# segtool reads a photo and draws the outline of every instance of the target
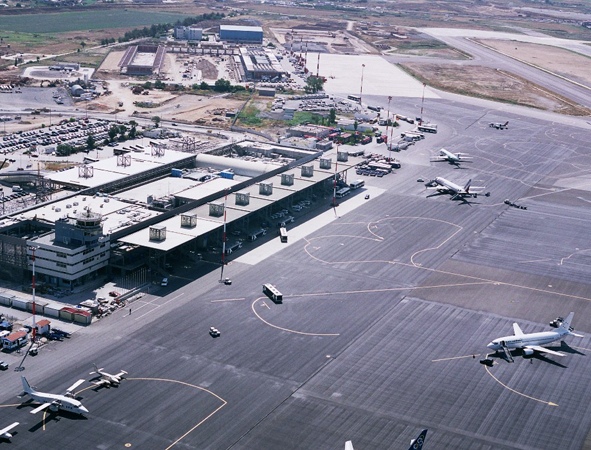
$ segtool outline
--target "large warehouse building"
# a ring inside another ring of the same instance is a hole
[[[225,25],[220,25],[220,40],[228,42],[233,42],[255,44],[263,44],[263,29],[258,26],[247,26]]]

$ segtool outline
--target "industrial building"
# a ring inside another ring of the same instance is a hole
[[[175,39],[181,40],[194,41],[201,41],[203,34],[203,30],[201,27],[191,26],[178,26],[174,28],[174,35]]]
[[[160,72],[166,52],[166,47],[161,45],[157,46],[153,45],[135,45],[127,48],[123,56],[118,64],[121,74],[132,75],[148,75],[157,74]]]
[[[261,48],[251,48],[241,47],[239,50],[239,62],[243,69],[246,80],[263,80],[263,81],[275,79],[280,80],[286,73],[274,54],[270,50],[266,50]]]
[[[39,283],[58,288],[72,289],[93,279],[111,274],[127,274],[142,268],[148,268],[154,276],[166,274],[166,261],[186,251],[205,251],[208,247],[224,245],[222,231],[225,226],[242,230],[251,242],[264,233],[266,228],[277,226],[272,217],[275,210],[288,208],[304,199],[330,197],[336,179],[344,178],[347,170],[361,162],[344,152],[328,157],[321,151],[311,151],[271,144],[244,141],[215,149],[212,153],[190,154],[168,150],[159,145],[138,154],[125,154],[72,169],[46,175],[53,185],[76,191],[65,198],[48,202],[2,218],[0,222],[0,277],[21,281],[31,276],[33,251]],[[227,254],[243,243],[227,242]]]
[[[219,34],[220,40],[227,42],[232,42],[254,44],[263,44],[263,31],[262,27],[256,26],[220,25],[220,30]]]

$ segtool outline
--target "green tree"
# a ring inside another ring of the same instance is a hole
[[[216,81],[214,85],[214,90],[218,92],[229,92],[231,89],[231,84],[229,80],[226,80],[222,78],[217,80]]]
[[[328,120],[329,125],[332,124],[336,124],[336,112],[335,108],[331,108],[329,112],[329,122]]]
[[[151,120],[154,122],[156,128],[157,127],[158,127],[160,123],[161,119],[159,116],[153,116]]]
[[[200,89],[203,90],[209,90],[210,88],[209,84],[204,81],[202,81],[199,86]]]
[[[129,139],[135,139],[135,138],[137,134],[137,122],[136,122],[132,120],[129,123],[131,127],[129,130],[128,135]]]
[[[118,133],[118,128],[116,125],[112,125],[109,129],[108,134],[110,142],[113,142],[115,139]]]
[[[58,144],[56,150],[56,154],[59,156],[68,156],[73,153],[75,153],[75,149],[72,145],[68,144],[60,143],[62,144]]]
[[[94,136],[91,132],[87,137],[86,142],[87,147],[90,151],[91,150],[94,148],[95,148],[96,141]]]
[[[307,78],[306,82],[306,86],[304,88],[305,91],[309,93],[315,93],[323,90],[323,87],[325,80],[324,78],[311,75]]]

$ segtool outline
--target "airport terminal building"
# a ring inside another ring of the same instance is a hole
[[[304,150],[272,144],[245,141],[221,147],[210,153],[190,154],[169,150],[156,152],[147,150],[140,154],[117,156],[68,170],[46,175],[54,185],[74,192],[66,197],[41,204],[0,219],[0,277],[23,282],[31,276],[33,252],[39,283],[58,288],[71,289],[99,277],[132,273],[141,268],[148,268],[153,276],[167,276],[167,262],[189,252],[214,252],[225,257],[244,245],[251,245],[269,230],[274,234],[280,226],[297,220],[297,214],[276,216],[278,211],[298,210],[296,202],[330,200],[336,182],[345,183],[346,171],[363,161],[344,152],[328,155],[316,150]],[[241,233],[242,239],[228,239],[224,233],[225,228]]]

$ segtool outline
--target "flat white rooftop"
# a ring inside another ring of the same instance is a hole
[[[163,156],[153,156],[149,149],[142,153],[138,153],[132,152],[128,154],[131,158],[131,162],[129,166],[118,165],[118,157],[114,157],[99,161],[87,165],[93,168],[93,176],[89,178],[79,177],[79,167],[77,167],[60,172],[46,174],[46,178],[60,184],[65,184],[74,185],[82,187],[94,187],[115,181],[172,163],[194,158],[194,156],[186,153],[170,150],[166,150]]]

